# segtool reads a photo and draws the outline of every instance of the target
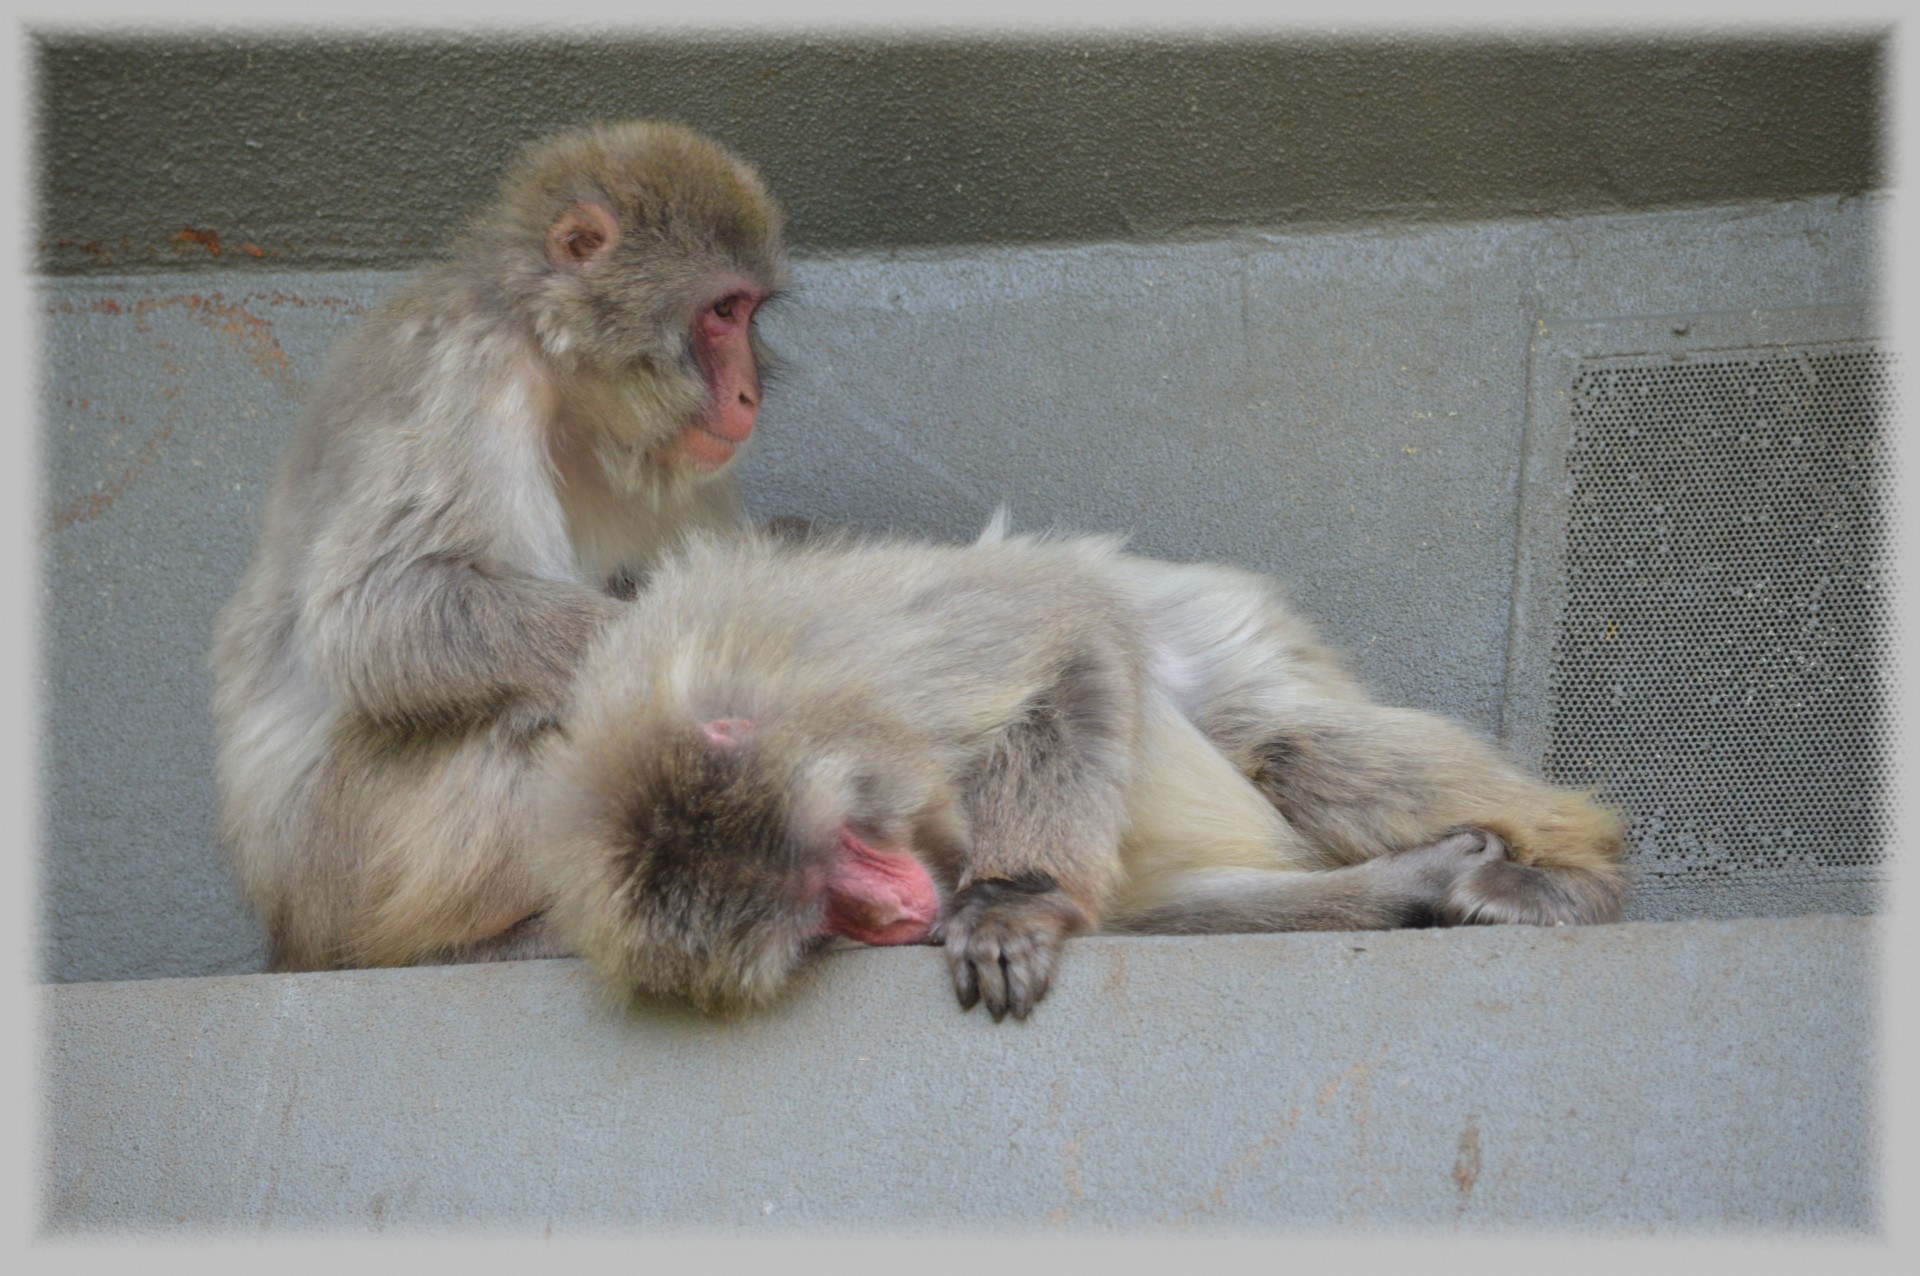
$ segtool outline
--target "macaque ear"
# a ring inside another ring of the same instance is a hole
[[[741,717],[729,717],[714,720],[704,724],[703,731],[709,743],[721,749],[730,751],[739,747],[753,730],[753,723],[748,719]]]
[[[551,265],[558,270],[571,271],[601,256],[613,247],[619,237],[618,221],[604,205],[591,201],[573,200],[547,228],[546,255]]]

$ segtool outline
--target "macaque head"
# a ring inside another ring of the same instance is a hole
[[[775,723],[762,727],[749,716],[726,715],[640,728],[632,750],[593,759],[585,769],[595,773],[552,807],[570,885],[553,904],[564,933],[587,938],[585,954],[599,970],[645,992],[685,996],[705,1010],[761,1004],[773,997],[808,955],[836,936],[878,946],[924,942],[933,935],[942,909],[936,874],[950,882],[963,837],[950,793],[899,753],[837,739],[833,750],[821,753]]]
[[[780,212],[752,169],[711,140],[675,125],[638,121],[578,130],[532,147],[506,177],[497,208],[476,228],[489,259],[501,267],[510,299],[527,312],[546,357],[562,374],[563,387],[613,394],[618,410],[589,409],[597,427],[618,432],[617,442],[678,473],[707,474],[725,467],[755,428],[764,354],[754,334],[755,317],[788,280]]]

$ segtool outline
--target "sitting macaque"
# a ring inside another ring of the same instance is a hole
[[[306,408],[265,509],[254,562],[218,622],[212,650],[222,830],[245,896],[266,929],[272,969],[292,970],[562,955],[541,918],[545,890],[529,867],[528,792],[564,722],[580,654],[630,603],[652,562],[691,529],[721,536],[740,522],[731,463],[753,433],[762,396],[757,318],[788,279],[780,213],[753,169],[712,140],[671,124],[637,121],[583,128],[529,146],[439,265],[421,273],[342,342]]]
[[[566,735],[541,775],[535,867],[550,892],[546,925],[617,988],[683,995],[704,1008],[755,1005],[772,997],[809,953],[838,936],[874,945],[942,941],[961,1005],[1024,1018],[1045,993],[1064,939],[1079,933],[1197,933],[1615,920],[1624,894],[1622,820],[1586,796],[1532,780],[1463,728],[1425,713],[1374,705],[1261,576],[1221,566],[1174,566],[1124,554],[1112,539],[1006,537],[997,525],[974,547],[806,538],[697,539],[657,568],[638,604],[610,624],[583,658]]]

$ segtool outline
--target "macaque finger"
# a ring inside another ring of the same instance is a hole
[[[965,952],[962,946],[948,942],[946,946],[948,963],[957,997],[963,1011],[972,1009],[980,1000],[980,986],[975,971],[972,957]]]
[[[1035,999],[1030,977],[1031,965],[1026,958],[1011,954],[1003,954],[1001,962],[1006,986],[1008,1009],[1018,1021],[1026,1019],[1031,1011]]]
[[[999,953],[995,951],[981,951],[972,960],[979,979],[982,1001],[994,1021],[1001,1022],[1007,1011],[1007,986],[1006,971]]]

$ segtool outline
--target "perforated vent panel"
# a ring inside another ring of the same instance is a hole
[[[1549,666],[1551,693],[1543,763],[1550,779],[1600,787],[1628,807],[1640,877],[1733,875],[1750,879],[1875,874],[1892,841],[1885,764],[1892,747],[1891,681],[1884,669],[1891,625],[1891,447],[1888,431],[1895,405],[1891,355],[1867,344],[1847,343],[1782,350],[1583,360],[1568,392],[1565,607]]]

